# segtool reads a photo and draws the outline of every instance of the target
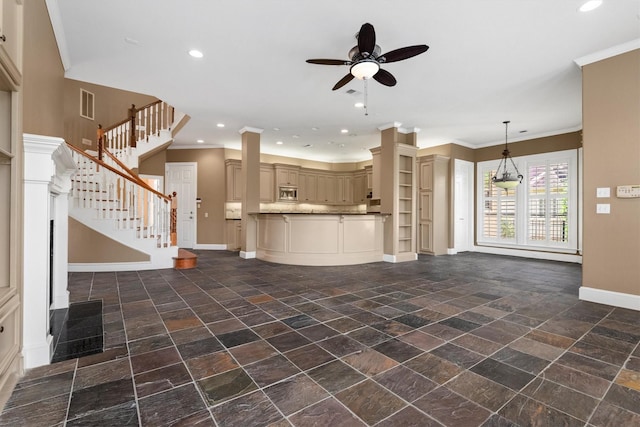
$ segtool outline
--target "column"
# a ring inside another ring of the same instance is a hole
[[[240,257],[247,259],[256,257],[257,245],[257,220],[256,215],[260,210],[260,135],[263,130],[256,128],[245,127],[240,130],[242,137],[242,168],[241,173],[242,183],[241,244]]]

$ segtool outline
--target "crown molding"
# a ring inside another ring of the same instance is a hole
[[[586,65],[616,56],[633,50],[640,49],[640,38],[599,51],[592,53],[576,59],[573,61],[581,68]]]

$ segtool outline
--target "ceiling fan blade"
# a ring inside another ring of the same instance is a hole
[[[351,61],[344,60],[330,59],[309,59],[305,61],[310,64],[329,65],[350,65]]]
[[[378,61],[382,63],[386,63],[395,62],[407,59],[418,55],[425,52],[430,48],[426,45],[415,45],[401,48],[388,52],[378,57]]]
[[[373,76],[374,79],[380,83],[386,86],[395,86],[397,82],[397,81],[393,75],[387,71],[382,69],[379,69],[377,73]]]
[[[366,23],[362,25],[362,26],[358,34],[358,47],[359,51],[365,58],[371,55],[375,49],[375,45],[376,39],[374,27],[370,23]]]
[[[349,74],[345,75],[341,80],[336,83],[332,89],[334,91],[342,87],[351,81],[354,77],[350,72]]]

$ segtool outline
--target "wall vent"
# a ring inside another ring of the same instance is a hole
[[[94,121],[94,94],[83,89],[80,89],[80,116]]]
[[[84,145],[91,146],[92,144],[92,140],[86,138],[82,138],[82,144]]]

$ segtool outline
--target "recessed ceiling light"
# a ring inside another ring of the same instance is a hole
[[[225,126],[225,124],[223,123],[218,123],[217,126],[219,128],[224,128]]]
[[[204,143],[204,140],[200,139],[199,138],[196,142],[200,144]]]
[[[314,127],[310,128],[314,131],[316,131],[320,129],[317,127]]]
[[[299,135],[295,134],[291,136],[293,137],[291,138],[298,139],[299,137]]]
[[[342,128],[341,133],[345,134],[349,132],[348,129],[343,129]]]
[[[334,141],[328,141],[328,144],[334,144]]]
[[[354,105],[354,107],[358,108],[362,108],[364,107],[364,103],[362,102],[356,102]]]
[[[201,58],[203,57],[203,53],[201,51],[194,49],[193,49],[189,51],[189,55],[195,58]]]
[[[278,131],[281,129],[277,127],[274,127],[273,129],[274,131]]]
[[[125,42],[134,45],[138,45],[139,43],[139,41],[135,39],[129,37],[125,37]]]
[[[277,146],[278,145],[282,145],[283,143],[283,141],[276,141]]]
[[[602,5],[602,0],[588,0],[578,9],[582,12],[586,12],[591,11],[597,8]]]

